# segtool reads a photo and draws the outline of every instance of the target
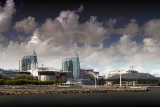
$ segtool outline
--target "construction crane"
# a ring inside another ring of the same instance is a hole
[[[133,65],[129,66],[131,67],[131,70],[129,70],[130,75],[132,70],[133,71],[134,71],[134,67],[137,67]]]
[[[132,65],[130,66],[132,69],[133,72],[133,68],[136,66]]]

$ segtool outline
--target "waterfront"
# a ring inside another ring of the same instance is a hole
[[[97,86],[96,88],[92,86],[88,86],[72,87],[54,87],[51,85],[38,86],[32,85],[34,86],[30,85],[32,86],[25,85],[19,86],[16,85],[12,86],[8,85],[10,86],[5,85],[7,86],[1,86],[0,89],[0,96],[7,95],[27,95],[32,94],[30,95],[35,94],[64,94],[81,93],[100,93],[117,92],[136,92],[145,91],[149,91],[149,88],[147,87],[113,87]]]
[[[83,93],[65,94],[49,94],[31,95],[15,95],[9,96],[11,95],[5,96],[0,96],[0,104],[3,106],[52,106],[56,105],[61,106],[72,106],[76,105],[81,106],[91,106],[93,105],[98,106],[109,105],[116,106],[120,105],[127,106],[145,106],[145,105],[149,106],[160,105],[160,100],[159,102],[160,94],[160,88],[151,88],[150,87],[151,91],[141,92],[118,92],[100,93]]]

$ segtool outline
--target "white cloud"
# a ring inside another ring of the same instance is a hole
[[[158,77],[160,76],[160,69],[155,69],[151,71],[151,74]]]
[[[35,18],[30,16],[29,17],[15,23],[14,28],[16,30],[20,32],[23,32],[27,34],[33,32],[37,27],[38,23],[36,21],[35,23]]]
[[[143,31],[144,29],[144,34],[150,36],[154,38],[159,38],[160,36],[160,29],[159,31],[160,27],[160,19],[153,19],[149,21],[144,24]]]
[[[5,38],[1,33],[0,35],[0,42],[7,40],[7,38]]]
[[[114,24],[115,25],[117,21],[116,19],[112,19],[110,18],[109,20],[105,22],[105,25],[110,28],[113,28]]]
[[[136,64],[138,63],[143,64],[147,64],[155,62],[158,62],[160,60],[159,56],[160,52],[160,47],[156,47],[157,44],[159,44],[159,41],[155,40],[154,40],[151,38],[145,38],[141,44],[137,43],[135,42],[137,41],[132,41],[129,35],[125,35],[125,33],[120,39],[119,41],[115,43],[110,46],[110,49],[116,53],[122,54],[125,61],[128,61],[126,62]]]
[[[159,55],[160,50],[159,52],[160,44],[159,40],[151,38],[146,38],[143,40],[144,46],[144,50],[150,53],[158,53]]]
[[[49,19],[47,19],[43,25],[41,27],[39,33],[40,31],[40,39],[43,40],[47,40],[48,38],[52,38],[52,40],[50,40],[50,43],[58,45],[67,45],[74,43],[72,42],[77,42],[85,44],[99,44],[106,39],[108,39],[109,35],[107,35],[107,30],[104,26],[103,28],[103,23],[98,22],[95,17],[92,16],[88,21],[82,24],[81,25],[78,21],[79,17],[80,16],[73,11],[71,11],[67,10],[69,11],[64,11],[60,12],[60,14],[55,20]]]
[[[82,4],[81,4],[77,11],[78,13],[79,11],[79,13],[83,11],[84,8]]]
[[[128,35],[124,34],[117,43],[115,43],[111,45],[111,49],[116,51],[121,54],[128,55],[133,55],[139,51],[140,49],[139,43],[138,45],[136,42],[137,41],[132,41],[130,37],[130,35]]]
[[[0,32],[4,32],[8,31],[8,29],[10,26],[12,18],[12,14],[13,15],[15,11],[14,4],[13,0],[7,0],[6,3],[5,7],[1,7],[0,5],[0,11],[1,9],[0,14]]]
[[[83,23],[79,23],[79,15],[74,11],[66,10],[68,11],[61,11],[59,16],[54,19],[49,18],[37,29],[37,23],[33,17],[29,17],[24,19],[20,21],[15,24],[15,29],[21,32],[29,33],[33,32],[33,36],[27,37],[18,35],[18,42],[13,41],[9,41],[9,44],[4,47],[4,45],[0,44],[0,51],[1,49],[0,58],[0,67],[7,68],[18,68],[18,60],[24,56],[32,54],[33,49],[35,49],[37,53],[39,66],[43,64],[46,66],[61,69],[62,61],[63,59],[75,56],[76,52],[78,52],[80,58],[81,68],[93,68],[98,71],[101,71],[106,74],[110,71],[120,69],[126,70],[130,69],[129,65],[137,65],[134,70],[142,71],[143,69],[142,65],[145,63],[159,62],[160,58],[159,56],[160,52],[160,47],[159,41],[160,39],[156,39],[152,37],[143,39],[142,43],[138,43],[131,39],[136,36],[141,30],[135,20],[131,20],[124,28],[115,29],[114,26],[118,21],[115,19],[109,19],[108,21],[102,22],[97,21],[97,18],[93,16],[90,17],[89,20]],[[103,41],[109,38],[110,33],[116,33],[124,35],[120,37],[119,41],[112,43],[110,47],[105,48]],[[111,64],[122,58],[129,64],[125,64],[122,66],[118,66],[119,62],[114,65],[118,67],[111,66]],[[0,41],[4,41],[4,36],[0,35]],[[77,45],[80,43],[84,45],[81,46]],[[91,46],[95,44],[98,46]],[[144,26],[150,26],[145,24]],[[81,8],[79,11],[84,9]],[[145,31],[146,33],[150,31]],[[21,41],[19,44],[19,40]]]
[[[130,20],[130,23],[126,24],[124,28],[121,28],[115,29],[115,33],[121,34],[125,34],[128,35],[132,37],[137,36],[138,33],[140,33],[140,29],[138,25],[139,24],[137,24],[135,19]]]

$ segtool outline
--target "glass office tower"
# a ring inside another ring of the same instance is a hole
[[[77,53],[77,57],[69,58],[68,58],[64,60],[63,60],[62,64],[62,68],[63,72],[72,72],[74,81],[78,81],[76,80],[80,78],[80,64],[78,55]]]
[[[35,51],[34,50],[33,55],[25,56],[19,61],[19,70],[22,71],[33,70],[37,70],[38,68],[37,56]]]

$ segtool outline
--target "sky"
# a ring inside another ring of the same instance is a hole
[[[80,60],[80,65],[82,69],[91,68],[103,74],[107,74],[111,71],[116,70],[120,70],[124,72],[133,68],[129,67],[134,65],[133,69],[140,72],[152,74],[156,76],[160,76],[160,9],[158,1],[131,0],[109,0],[103,1],[99,0],[95,1],[87,0],[68,0],[64,1],[60,0],[55,1],[47,0],[0,0],[0,68],[5,69],[19,69],[19,61],[23,56],[32,54],[34,49],[36,51],[38,59],[38,66],[41,68],[42,64],[46,67],[53,67],[56,69],[62,69],[62,60],[76,56],[76,52],[78,53]]]

